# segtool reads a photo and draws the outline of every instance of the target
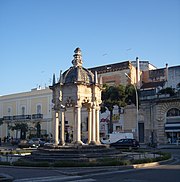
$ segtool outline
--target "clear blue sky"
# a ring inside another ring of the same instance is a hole
[[[134,60],[137,55],[142,60],[148,60],[154,65],[161,69],[167,63],[171,66],[179,65],[180,61],[180,0],[0,0],[0,91],[0,95],[4,95],[26,91],[30,90],[38,85],[49,86],[53,73],[59,74],[60,70],[64,71],[72,65],[71,62],[76,46],[81,48],[84,62],[83,66],[87,68],[128,60]]]

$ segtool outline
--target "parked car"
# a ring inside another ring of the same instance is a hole
[[[131,149],[130,150],[134,148],[135,149],[139,148],[140,146],[139,142],[135,139],[131,139],[127,138],[129,139],[121,139],[116,142],[110,144],[110,147],[120,148],[124,149],[123,148]]]
[[[11,143],[14,147],[14,145],[18,145],[20,141],[21,140],[17,138],[13,138],[11,141]]]
[[[18,147],[21,148],[36,148],[39,147],[35,144],[28,141],[30,140],[22,140],[18,143]]]
[[[45,142],[46,142],[44,138],[33,138],[29,140],[30,145],[31,144],[34,144],[39,147],[40,147],[44,146]]]
[[[18,142],[18,147],[21,148],[38,148],[39,146],[39,144],[37,143],[35,143],[30,140],[20,140],[19,144]]]

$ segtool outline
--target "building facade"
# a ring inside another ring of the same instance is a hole
[[[2,96],[0,96],[0,118],[2,125],[0,125],[0,137],[3,138],[5,137],[10,138],[23,138],[36,137],[37,135],[37,129],[39,126],[41,134],[39,135],[43,135],[47,134],[50,135],[52,131],[52,113],[51,109],[52,105],[51,103],[52,97],[52,93],[50,89],[48,88],[44,88],[46,89],[33,89],[29,92],[26,92],[8,95]],[[16,130],[11,129],[17,125],[20,127],[24,125],[22,124],[27,124],[29,130],[25,132],[25,133],[20,130],[20,128]]]
[[[137,58],[136,61],[128,61],[91,68],[89,68],[93,73],[97,72],[98,80],[109,85],[117,85],[121,84],[123,85],[132,84],[140,88],[141,94],[139,95],[140,103],[140,107],[138,111],[138,124],[137,121],[137,107],[133,104],[132,104],[120,109],[115,106],[113,113],[113,132],[132,132],[135,136],[138,126],[138,140],[142,143],[148,143],[152,142],[157,143],[175,143],[180,136],[180,96],[178,93],[180,86],[180,66],[168,67],[168,65],[164,68],[158,69],[147,61],[139,61]],[[52,91],[48,88],[43,89],[33,89],[29,92],[20,93],[4,96],[0,96],[0,138],[7,137],[27,138],[38,135],[38,128],[40,127],[41,135],[53,136],[54,130],[53,117],[55,117],[52,112],[52,98],[53,100]],[[67,108],[64,118],[65,122],[65,136],[68,132],[71,141],[73,133],[73,126],[74,116],[71,108]],[[86,141],[88,137],[88,118],[89,116],[86,108],[82,108],[81,121],[81,137],[82,141]],[[100,119],[99,131],[102,138],[108,136],[109,113],[108,111],[99,115]],[[20,124],[25,123],[29,126],[25,136],[20,130],[12,130],[12,127],[19,123]],[[177,93],[173,96],[166,94],[159,94],[159,91],[170,86]],[[66,99],[67,103],[65,104],[72,104],[70,99]],[[130,79],[126,77],[125,72],[130,78]]]
[[[140,140],[142,139],[143,141],[148,142],[162,143],[176,143],[180,138],[180,86],[180,66],[168,67],[167,63],[165,68],[145,71],[142,73],[143,77],[143,82],[141,88],[141,93],[140,97],[141,101],[140,111],[139,111],[143,119],[140,121],[141,125],[141,130],[145,132],[141,136]],[[164,92],[161,91],[164,90]]]

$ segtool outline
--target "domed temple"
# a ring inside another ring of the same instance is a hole
[[[72,66],[62,74],[60,71],[60,78],[57,84],[55,80],[55,75],[53,75],[53,84],[49,87],[53,92],[53,116],[54,136],[55,144],[65,145],[65,117],[66,113],[72,116],[72,123],[73,121],[72,128],[72,143],[77,144],[83,144],[81,137],[82,133],[82,123],[81,119],[82,113],[81,115],[82,110],[87,112],[88,118],[87,116],[88,143],[93,145],[100,144],[99,131],[99,113],[100,109],[101,99],[102,84],[98,80],[97,76],[97,72],[93,73],[87,69],[82,66],[83,62],[80,48],[76,48],[73,55],[74,59],[72,61],[73,66]],[[58,131],[60,127],[60,132]]]

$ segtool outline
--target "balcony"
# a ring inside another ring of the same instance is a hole
[[[14,117],[13,115],[13,120],[30,120],[31,119],[31,115],[15,115]]]
[[[21,115],[7,116],[3,116],[2,121],[25,121],[33,119],[43,119],[43,114],[33,114],[31,115]]]
[[[33,114],[32,117],[32,119],[43,119],[43,114]]]

